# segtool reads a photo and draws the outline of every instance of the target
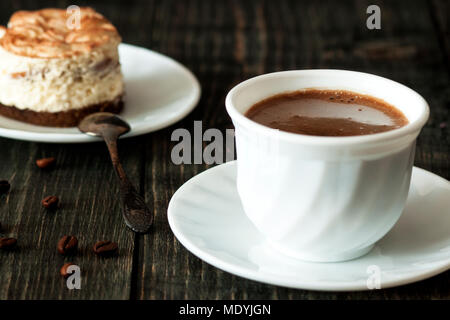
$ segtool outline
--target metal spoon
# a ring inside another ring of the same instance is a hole
[[[100,112],[89,115],[79,123],[78,127],[80,131],[88,135],[102,137],[107,145],[113,165],[120,180],[120,186],[122,199],[123,215],[126,225],[135,232],[142,233],[147,233],[153,222],[153,214],[148,208],[143,197],[137,192],[128,179],[123,168],[119,158],[117,144],[118,137],[130,131],[129,124],[113,113]]]

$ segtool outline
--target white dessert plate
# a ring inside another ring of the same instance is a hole
[[[174,195],[170,202],[168,210],[168,219],[173,232],[179,241],[190,251],[199,258],[216,267],[242,277],[270,284],[303,289],[329,291],[345,291],[366,290],[376,287],[386,288],[410,283],[430,277],[450,269],[450,182],[432,173],[415,167],[413,171],[411,188],[404,213],[391,231],[366,255],[357,259],[336,263],[316,263],[297,260],[283,255],[272,249],[248,219],[243,211],[235,186],[236,162],[230,162],[210,169],[194,177],[184,184]]]
[[[192,73],[181,64],[166,56],[144,48],[122,43],[119,47],[120,60],[124,77],[126,94],[124,111],[119,115],[131,124],[132,131],[122,137],[130,137],[155,131],[168,126],[180,120],[193,110],[200,98],[201,89],[198,81]],[[59,143],[81,143],[98,141],[99,138],[91,137],[80,133],[77,128],[62,128],[38,126],[24,123],[0,116],[0,136],[16,139],[40,142]]]

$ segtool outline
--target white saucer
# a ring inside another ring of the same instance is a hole
[[[126,94],[124,112],[120,115],[131,124],[132,131],[123,137],[130,137],[155,131],[168,126],[182,119],[196,106],[200,97],[200,85],[194,75],[182,65],[168,57],[147,49],[122,43],[119,47],[120,60],[124,77]],[[56,143],[78,143],[98,141],[100,139],[87,136],[79,132],[77,128],[63,128],[36,126],[13,120],[0,116],[0,136],[22,140]]]
[[[338,263],[319,263],[305,262],[287,257],[273,250],[244,214],[235,186],[236,162],[230,162],[205,171],[186,182],[174,195],[169,204],[168,217],[170,225],[176,237],[189,251],[210,264],[225,271],[250,279],[266,283],[288,287],[314,290],[339,291],[368,290],[367,281],[371,276],[370,284],[379,273],[381,288],[397,286],[425,279],[450,269],[450,182],[436,175],[419,168],[414,168],[411,187],[405,211],[396,225],[368,254],[357,259]]]

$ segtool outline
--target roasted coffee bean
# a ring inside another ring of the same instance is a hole
[[[39,168],[44,169],[48,169],[54,166],[56,159],[53,157],[48,157],[50,158],[45,158],[36,160],[36,164]]]
[[[118,244],[114,242],[108,241],[100,241],[95,244],[93,248],[94,252],[95,253],[100,256],[110,256],[116,254],[118,250]]]
[[[68,273],[68,270],[67,269],[71,266],[75,264],[72,263],[67,263],[65,264],[61,267],[60,272],[61,276],[65,277],[63,278],[67,278],[73,273]]]
[[[73,254],[77,251],[78,245],[78,241],[76,237],[74,236],[67,236],[67,235],[63,237],[58,241],[57,248],[58,252],[62,255],[69,255]]]
[[[8,250],[11,249],[15,248],[16,244],[17,244],[17,240],[14,238],[0,238],[0,249]]]
[[[0,180],[0,194],[2,194],[7,193],[10,189],[10,185],[8,181],[4,180]]]
[[[58,206],[59,201],[58,197],[54,196],[48,196],[42,200],[42,205],[46,208],[52,210],[56,209]]]

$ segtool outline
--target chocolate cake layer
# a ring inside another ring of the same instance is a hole
[[[31,124],[52,127],[72,127],[77,126],[82,119],[88,115],[97,112],[109,112],[118,114],[122,111],[124,104],[121,96],[112,101],[109,101],[79,109],[72,110],[64,112],[57,112],[53,113],[49,112],[36,112],[28,109],[23,110],[16,108],[13,106],[6,106],[0,103],[0,115]]]

